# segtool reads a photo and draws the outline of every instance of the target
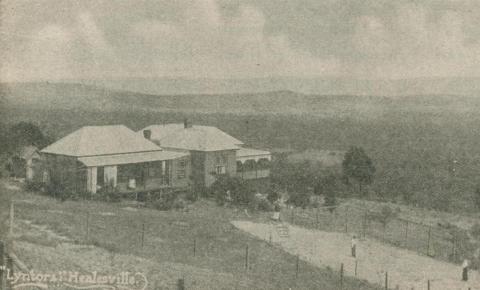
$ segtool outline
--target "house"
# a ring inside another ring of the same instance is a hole
[[[10,169],[12,176],[16,178],[23,178],[27,181],[34,182],[38,181],[42,181],[43,177],[42,172],[42,158],[37,147],[32,145],[30,146],[25,146],[13,154],[10,160],[8,165]]]
[[[244,148],[243,142],[231,136],[215,127],[209,126],[193,125],[186,120],[183,124],[179,123],[160,125],[151,125],[139,131],[138,134],[164,148],[180,152],[189,153],[190,158],[191,176],[193,185],[198,188],[210,186],[216,180],[216,176],[225,174],[232,176],[239,176],[245,179],[261,178],[270,176],[266,166],[257,167],[257,161],[261,160],[265,166],[267,161],[271,160],[270,152]],[[249,160],[255,164],[250,168],[241,166],[242,171],[238,171],[237,164],[243,164]],[[248,173],[243,173],[243,168],[248,169]],[[263,170],[258,174],[260,168]]]
[[[48,182],[71,192],[89,192],[94,193],[111,190],[117,192],[131,192],[148,191],[169,188],[185,188],[189,186],[189,167],[187,166],[189,158],[188,152],[165,150],[140,136],[130,129],[122,125],[112,126],[86,126],[70,134],[41,150],[42,154],[45,158],[45,164],[49,178]]]

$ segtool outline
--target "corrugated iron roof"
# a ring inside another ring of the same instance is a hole
[[[165,125],[151,125],[139,131],[138,134],[143,137],[143,130],[151,130],[151,140],[158,142],[162,147],[175,148],[187,150],[204,151],[214,151],[223,150],[240,149],[239,145],[244,143],[215,127],[194,125],[185,129],[184,124],[167,124]]]
[[[237,158],[240,157],[258,156],[265,155],[270,155],[272,154],[268,151],[250,148],[246,148],[242,147],[242,148],[238,150],[236,154]]]
[[[256,161],[260,160],[261,159],[266,159],[271,160],[271,154],[269,151],[261,150],[250,148],[245,148],[243,147],[237,151],[236,154],[236,160],[241,162],[245,162],[247,160],[252,159]]]
[[[132,153],[128,153],[111,155],[95,156],[81,157],[77,159],[87,167],[96,166],[117,165],[149,162],[167,160],[174,159],[190,155],[187,153],[178,152],[165,150],[161,151],[144,152]]]
[[[158,151],[162,149],[158,146],[142,137],[130,129],[123,125],[114,125],[112,126],[87,126],[75,131],[43,149],[41,152],[53,154],[73,156],[86,156],[109,155],[113,154],[152,151]]]

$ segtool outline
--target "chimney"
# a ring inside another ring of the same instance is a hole
[[[192,127],[192,123],[186,118],[184,120],[184,127],[185,129],[190,128]]]
[[[150,140],[151,138],[151,130],[143,130],[143,134],[144,138]]]

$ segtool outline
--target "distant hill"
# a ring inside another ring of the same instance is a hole
[[[480,96],[480,78],[425,78],[390,80],[363,80],[344,78],[308,78],[279,77],[273,78],[231,79],[188,79],[176,78],[140,79],[124,79],[100,81],[82,81],[87,84],[119,90],[124,90],[157,95],[200,94],[208,94],[255,93],[273,91],[293,91],[306,94],[323,95],[360,95],[383,96],[430,95],[455,95]]]
[[[423,95],[399,97],[352,95],[323,95],[305,94],[288,90],[249,93],[209,94],[155,95],[101,87],[97,85],[91,85],[76,83],[59,83],[40,82],[36,83],[0,83],[0,99],[4,106],[20,106],[38,108],[101,110],[107,111],[122,110],[130,111],[135,109],[165,112],[260,114],[271,113],[291,114],[295,115],[312,114],[318,116],[360,116],[371,118],[387,114],[393,111],[416,110],[428,112],[453,111],[465,112],[476,109],[480,104],[480,98],[473,96],[439,95]]]

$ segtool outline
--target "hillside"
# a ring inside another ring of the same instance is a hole
[[[100,110],[112,111],[141,109],[162,112],[215,113],[258,114],[274,113],[304,115],[309,114],[320,117],[336,117],[340,116],[370,118],[378,117],[395,112],[413,111],[431,113],[444,112],[448,111],[461,113],[473,111],[480,105],[480,99],[470,96],[444,95],[421,95],[401,97],[339,95],[316,95],[299,93],[289,90],[249,93],[212,94],[154,95],[122,90],[109,89],[102,87],[77,83],[57,83],[41,82],[37,83],[0,83],[0,98],[4,106],[21,106],[27,108],[40,108]]]
[[[132,91],[157,95],[200,94],[227,94],[232,92],[241,94],[250,93],[259,93],[269,91],[294,91],[306,94],[321,95],[363,95],[386,96],[427,95],[441,95],[445,94],[452,95],[480,96],[480,78],[425,78],[403,79],[377,80],[342,78],[307,78],[285,77],[271,77],[269,78],[234,79],[200,79],[164,78],[140,79],[133,78],[127,79],[118,79],[97,81],[87,80],[82,81],[83,83],[119,90]]]

